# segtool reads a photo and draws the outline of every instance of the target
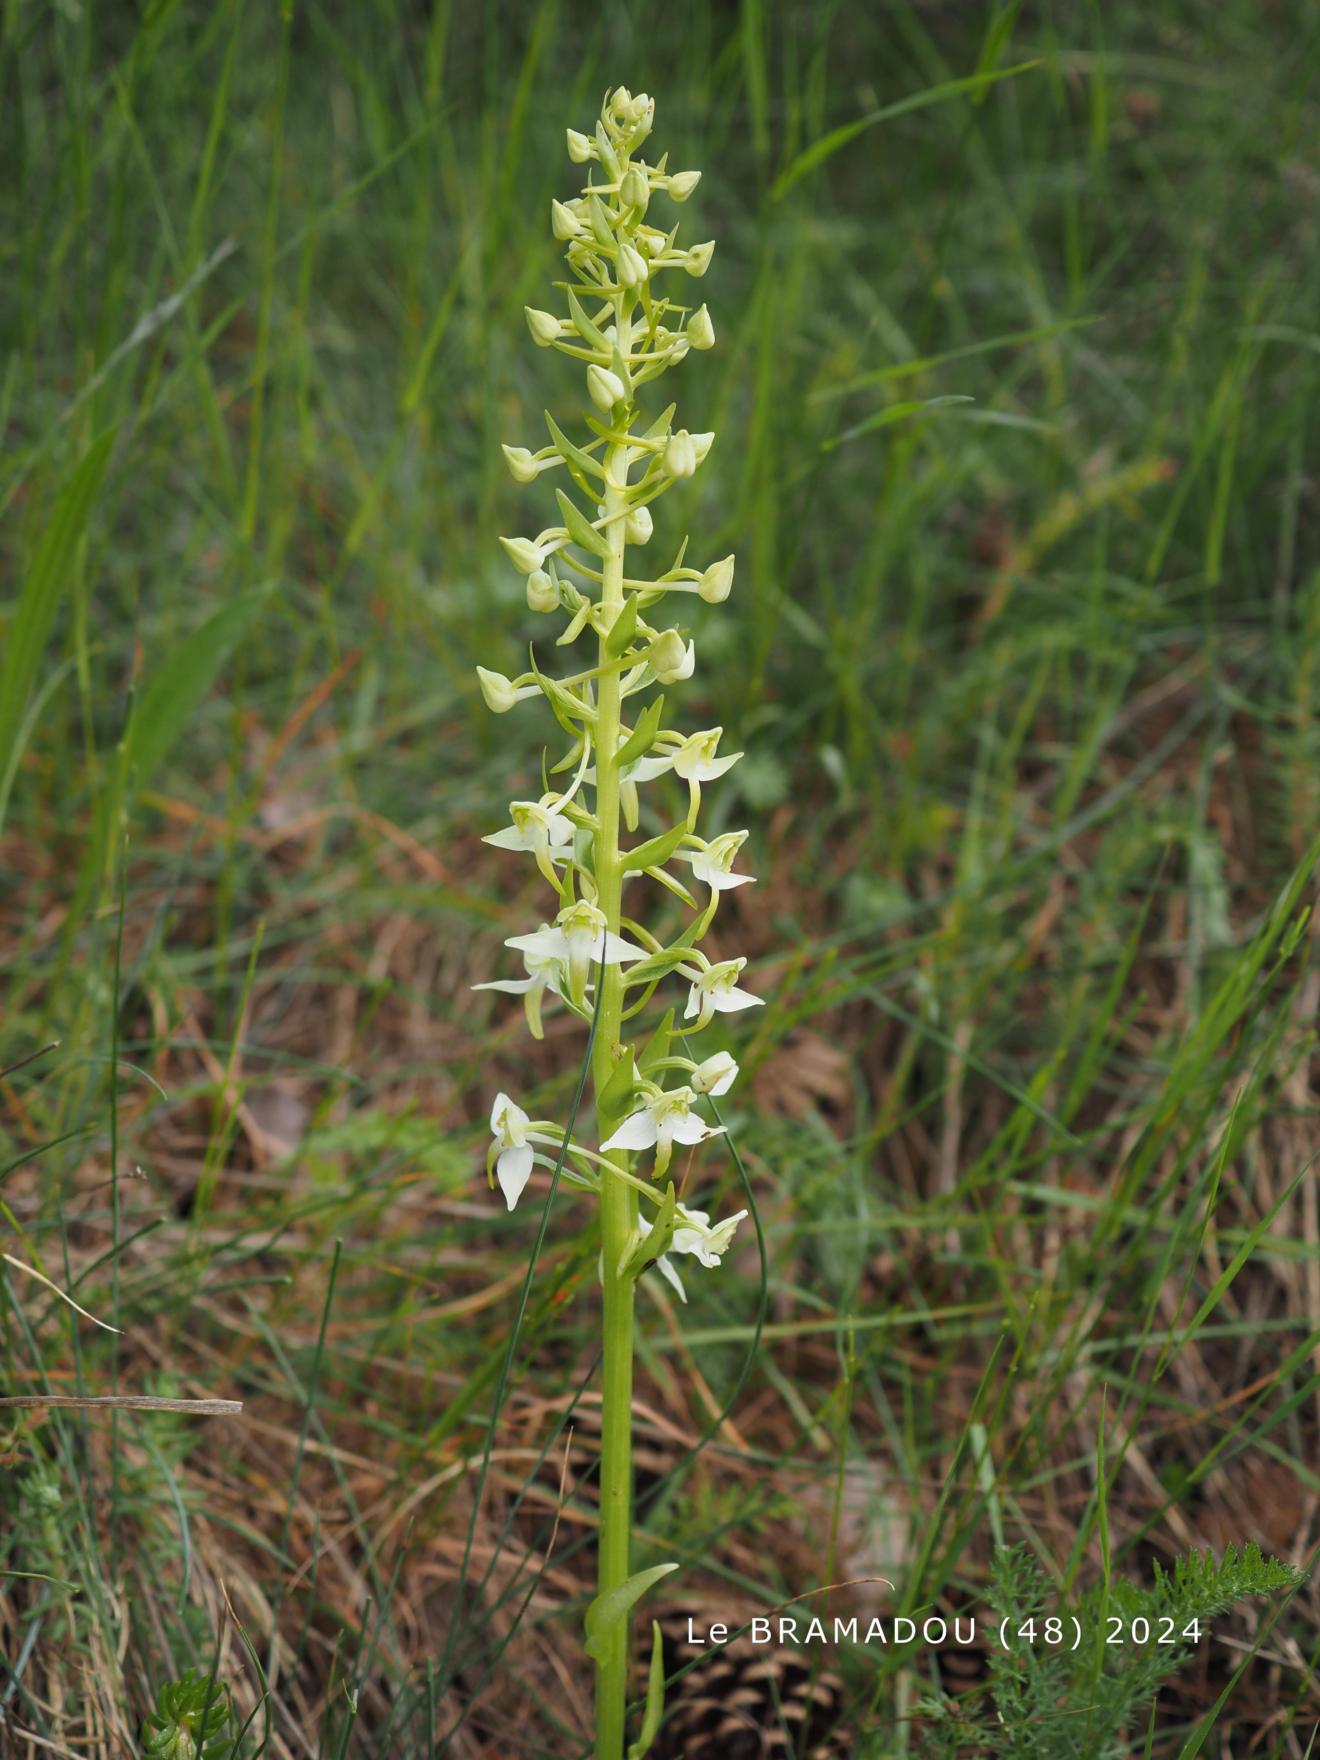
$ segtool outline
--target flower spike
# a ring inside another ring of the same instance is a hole
[[[593,1024],[592,1071],[599,1149],[585,1147],[500,1092],[491,1110],[487,1173],[512,1211],[538,1163],[561,1168],[567,1185],[596,1193],[599,1209],[605,1376],[600,1487],[600,1593],[587,1620],[597,1667],[596,1760],[623,1760],[628,1645],[605,1640],[601,1608],[625,1605],[631,1525],[629,1384],[636,1282],[650,1266],[686,1301],[677,1258],[717,1268],[746,1210],[712,1223],[709,1212],[680,1203],[666,1175],[676,1148],[697,1152],[727,1132],[701,1114],[736,1081],[738,1065],[726,1050],[693,1059],[684,1041],[716,1018],[762,1004],[740,981],[746,959],[709,960],[698,947],[725,897],[753,879],[733,869],[748,832],[698,835],[703,788],[720,781],[742,754],[720,751],[721,727],[683,733],[663,724],[664,692],[694,676],[697,646],[687,626],[662,615],[669,593],[717,607],[730,597],[736,561],[731,554],[688,565],[686,537],[648,566],[670,495],[700,471],[716,436],[684,427],[673,403],[659,412],[641,407],[656,379],[716,346],[716,326],[705,303],[694,306],[687,278],[707,275],[714,242],[679,243],[676,208],[694,196],[701,174],[646,155],[656,102],[621,85],[608,92],[593,130],[567,129],[567,154],[583,181],[551,199],[549,225],[568,262],[562,309],[523,308],[533,343],[574,359],[579,424],[546,416],[550,444],[537,450],[509,442],[502,451],[513,482],[531,488],[553,471],[552,524],[532,535],[500,538],[507,559],[525,580],[528,611],[564,622],[545,652],[535,643],[523,674],[477,668],[485,703],[498,715],[539,694],[568,738],[568,752],[544,759],[540,797],[515,799],[484,842],[532,862],[555,900],[536,929],[507,937],[524,975],[485,979],[472,988],[520,998],[533,1037],[541,1038],[547,997]],[[681,1040],[674,1044],[673,1009],[656,1032],[630,1043],[631,1022],[661,985],[687,985]],[[646,927],[643,894],[661,886],[690,918],[667,946]],[[547,669],[556,650],[595,638],[568,677]],[[670,825],[640,822],[671,803],[680,810]]]

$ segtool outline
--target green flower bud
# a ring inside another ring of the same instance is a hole
[[[683,265],[689,274],[697,278],[704,276],[712,259],[715,246],[713,241],[708,241],[691,248],[685,254]]]
[[[562,202],[552,199],[552,229],[554,236],[562,241],[574,239],[581,235],[583,227],[571,210]]]
[[[638,166],[631,166],[625,174],[620,187],[619,196],[622,204],[636,211],[640,214],[644,214],[649,203],[650,193],[650,184],[646,175]]]
[[[715,330],[707,308],[704,303],[689,319],[686,330],[686,335],[691,346],[698,349],[710,349],[715,343]]]
[[[692,437],[686,429],[680,429],[670,436],[663,455],[663,467],[670,476],[676,478],[686,478],[694,475],[698,462]]]
[[[615,180],[620,175],[617,157],[614,152],[606,128],[606,118],[602,117],[597,123],[595,135],[595,155],[604,168],[608,177]]]
[[[528,575],[526,594],[528,606],[532,611],[546,613],[556,610],[559,605],[559,595],[554,581],[546,571],[537,568]]]
[[[539,466],[532,453],[525,448],[502,445],[502,451],[511,474],[517,483],[526,484],[533,482],[539,474]]]
[[[591,138],[569,127],[566,132],[569,158],[575,163],[587,163],[593,158],[595,149]]]
[[[623,383],[615,373],[592,363],[587,370],[587,385],[592,401],[603,411],[608,412],[617,404],[624,401],[626,394]]]
[[[482,694],[487,706],[493,713],[502,714],[514,708],[520,698],[511,680],[506,676],[479,666],[476,670]]]
[[[541,567],[546,555],[546,550],[525,537],[506,538],[501,536],[499,540],[515,567],[523,574],[530,574]]]
[[[648,264],[643,256],[631,245],[624,243],[619,249],[616,269],[618,282],[621,286],[630,288],[638,286],[647,280],[649,272]]]
[[[533,339],[539,347],[549,347],[561,336],[563,327],[560,320],[550,313],[530,307],[524,307],[525,316]]]
[[[725,558],[709,566],[703,574],[698,585],[698,594],[705,603],[716,604],[726,601],[731,591],[736,558],[731,554]]]
[[[714,431],[690,435],[697,467],[703,464],[712,446],[715,436]]]
[[[671,628],[661,632],[650,645],[647,657],[658,681],[665,684],[677,683],[693,674],[695,661],[694,643],[685,643],[677,630]]]
[[[685,202],[697,187],[701,177],[701,171],[687,171],[672,175],[668,180],[667,187],[671,198],[678,202]]]
[[[625,522],[625,530],[627,541],[633,544],[645,544],[653,534],[653,518],[648,506],[643,505],[632,510],[627,516]]]

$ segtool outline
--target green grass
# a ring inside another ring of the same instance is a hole
[[[242,1399],[241,1418],[56,1405],[7,1409],[0,1446],[0,1709],[64,1752],[131,1752],[165,1682],[215,1663],[269,1755],[579,1754],[587,1742],[579,1634],[591,1569],[595,1281],[587,1212],[564,1201],[551,1218],[501,1409],[493,1397],[535,1225],[492,1202],[479,1174],[494,1087],[568,1105],[581,1046],[557,1029],[531,1057],[515,1008],[470,992],[541,905],[478,840],[537,776],[545,720],[484,714],[472,667],[516,671],[538,629],[495,539],[536,519],[506,476],[498,442],[529,443],[566,383],[523,326],[556,270],[547,203],[569,183],[561,139],[617,80],[653,92],[673,163],[704,167],[689,225],[721,241],[705,283],[719,346],[681,391],[688,426],[719,432],[710,460],[655,538],[739,555],[733,599],[700,617],[686,725],[721,721],[749,756],[710,797],[715,831],[749,824],[760,884],[737,894],[736,940],[768,1005],[736,1042],[747,1076],[726,1110],[760,1214],[768,1283],[751,1246],[694,1288],[682,1314],[643,1299],[640,1566],[677,1557],[676,1598],[744,1618],[836,1578],[888,1575],[890,1611],[985,1603],[993,1536],[1028,1545],[1065,1602],[1189,1550],[1250,1542],[1306,1567],[1316,1538],[1320,1230],[1314,1184],[1316,976],[1309,958],[1318,804],[1320,583],[1313,420],[1320,276],[1317,19],[1301,4],[804,7],[678,1],[665,7],[173,4],[55,8],[14,0],[3,10],[0,550],[0,1047],[4,1250],[122,1332],[104,1333],[12,1263],[3,1267],[5,1394]],[[1320,1712],[1314,1590],[1227,1616],[1158,1702],[1151,1753],[1302,1757]],[[935,1659],[830,1653],[861,1754],[919,1753]],[[738,1170],[712,1157],[699,1189],[737,1197]]]

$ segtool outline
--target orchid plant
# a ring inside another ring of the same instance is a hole
[[[739,1071],[727,1051],[698,1060],[678,1053],[672,1009],[643,1043],[624,1036],[666,978],[686,983],[683,1035],[761,1000],[740,985],[745,959],[710,960],[699,950],[723,894],[753,878],[734,869],[746,831],[704,839],[697,831],[703,786],[724,774],[741,754],[719,754],[720,727],[685,735],[663,725],[665,688],[693,675],[696,648],[684,629],[652,622],[668,594],[693,594],[712,605],[728,599],[735,571],[731,555],[694,569],[684,540],[670,566],[653,575],[628,562],[653,536],[652,504],[699,469],[715,437],[676,426],[673,403],[648,422],[637,403],[642,388],[716,340],[709,312],[671,296],[674,272],[700,280],[711,261],[713,242],[683,248],[654,210],[689,199],[701,175],[640,156],[653,124],[654,100],[618,87],[608,96],[593,135],[568,130],[568,156],[587,171],[581,195],[551,204],[551,228],[566,247],[568,278],[558,284],[568,315],[527,308],[532,340],[584,363],[589,437],[578,445],[547,412],[548,446],[503,448],[513,478],[524,485],[556,470],[559,522],[529,537],[501,538],[510,561],[526,577],[529,608],[568,617],[557,645],[570,647],[590,631],[597,646],[583,670],[554,679],[536,665],[514,679],[478,667],[483,698],[495,714],[542,696],[569,740],[566,752],[544,775],[540,799],[511,801],[508,824],[485,841],[530,856],[554,894],[552,920],[506,941],[522,958],[524,975],[475,986],[522,996],[530,1032],[540,1039],[545,1007],[558,1004],[595,1026],[591,1065],[600,1146],[592,1147],[500,1092],[493,1102],[487,1172],[513,1210],[538,1164],[598,1197],[603,1295],[603,1400],[598,1593],[587,1613],[587,1650],[596,1662],[597,1760],[621,1760],[625,1736],[629,1612],[646,1588],[676,1564],[629,1574],[634,1289],[651,1266],[686,1300],[676,1258],[716,1268],[746,1211],[719,1220],[679,1200],[670,1173],[674,1152],[722,1134],[701,1112],[703,1099],[727,1093]],[[639,879],[665,889],[692,914],[667,945],[625,910],[625,892]],[[687,785],[687,812],[675,825],[640,836],[643,788],[664,775]],[[660,1721],[663,1677],[656,1630],[642,1731],[628,1755],[644,1754]]]

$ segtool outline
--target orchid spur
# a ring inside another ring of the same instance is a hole
[[[715,244],[682,245],[664,203],[688,201],[700,175],[643,155],[654,121],[654,100],[619,87],[608,94],[593,133],[568,132],[568,158],[586,174],[580,193],[551,201],[550,226],[567,259],[563,312],[525,308],[532,341],[577,363],[581,393],[574,436],[547,413],[548,445],[506,443],[502,453],[516,485],[554,484],[553,525],[499,539],[509,563],[525,580],[529,611],[567,618],[553,648],[568,649],[590,635],[595,651],[577,671],[554,677],[533,651],[529,670],[515,676],[478,667],[481,693],[497,715],[542,695],[569,743],[536,799],[518,799],[486,842],[531,859],[555,897],[546,922],[505,942],[523,958],[524,977],[495,977],[474,987],[522,996],[532,1034],[541,1036],[543,1003],[552,996],[594,1027],[591,1068],[599,1149],[571,1139],[501,1093],[492,1111],[487,1169],[512,1210],[540,1162],[598,1197],[604,1320],[598,1595],[587,1614],[587,1649],[596,1664],[596,1760],[624,1760],[630,1605],[668,1565],[629,1577],[634,1286],[651,1265],[686,1299],[671,1259],[682,1254],[715,1271],[746,1210],[712,1223],[709,1212],[680,1202],[669,1173],[676,1154],[722,1138],[726,1127],[703,1117],[701,1107],[731,1089],[739,1067],[725,1050],[694,1060],[672,1042],[762,1000],[739,983],[746,959],[709,960],[698,947],[725,896],[753,879],[733,869],[748,832],[697,833],[703,787],[724,777],[742,754],[720,753],[721,727],[685,733],[664,724],[664,691],[696,675],[697,644],[686,622],[666,623],[660,613],[669,594],[677,607],[726,602],[735,580],[732,555],[689,565],[685,538],[671,561],[634,573],[628,550],[656,549],[662,499],[701,470],[716,438],[678,423],[675,404],[643,414],[639,392],[717,339],[707,304],[692,304],[684,284],[707,273]],[[662,983],[687,984],[682,1029],[672,1008],[644,1039],[625,1037]],[[631,895],[654,883],[668,893],[667,940],[640,922]],[[628,1755],[637,1760],[652,1739],[660,1678],[648,1692],[648,1716]],[[679,818],[665,826],[659,811],[675,786],[686,798]],[[573,784],[556,793],[548,779],[572,769]],[[678,907],[694,913],[685,927],[672,921]]]

